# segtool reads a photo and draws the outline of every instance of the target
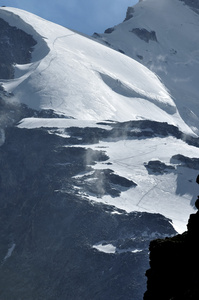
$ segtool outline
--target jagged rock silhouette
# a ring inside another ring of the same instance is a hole
[[[187,231],[170,238],[153,240],[150,244],[149,248],[150,252],[150,269],[145,273],[148,279],[147,284],[147,290],[144,295],[144,300],[160,300],[194,300],[199,299],[199,275],[198,271],[199,267],[198,255],[199,247],[199,210],[195,214],[191,214],[187,226]],[[199,209],[199,195],[195,203],[196,208]],[[196,181],[199,185],[199,174]]]

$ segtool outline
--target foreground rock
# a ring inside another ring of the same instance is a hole
[[[144,296],[144,300],[157,299],[165,300],[170,299],[175,300],[179,300],[199,299],[199,275],[198,271],[199,267],[198,255],[199,251],[199,210],[195,214],[191,214],[187,226],[188,231],[170,238],[162,239],[158,239],[151,242],[149,247],[150,253],[150,268],[146,273],[147,278],[148,276],[147,290]],[[196,208],[199,209],[199,197],[195,204]]]

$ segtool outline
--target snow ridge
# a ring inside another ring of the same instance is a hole
[[[33,59],[31,64],[27,65],[15,65],[15,80],[0,81],[6,91],[13,93],[15,96],[15,100],[26,104],[31,108],[39,110],[42,109],[51,109],[60,114],[77,119],[96,120],[104,120],[108,119],[120,121],[125,121],[142,117],[147,119],[160,120],[179,126],[182,130],[191,132],[179,115],[174,102],[168,91],[155,74],[145,67],[136,61],[94,41],[53,23],[48,22],[29,13],[13,8],[1,8],[0,16],[10,22],[10,25],[14,25],[32,34],[37,43],[33,52]]]
[[[157,1],[155,0],[149,0],[145,1],[141,1],[132,8],[133,16],[124,22],[118,25],[109,33],[94,35],[97,40],[107,45],[116,50],[124,53],[130,57],[138,61],[157,74],[163,83],[167,88],[181,117],[190,128],[197,134],[199,133],[199,118],[198,99],[199,53],[197,49],[199,48],[199,40],[197,35],[199,24],[199,16],[196,7],[198,7],[198,1],[164,0]],[[191,9],[195,6],[195,10]]]

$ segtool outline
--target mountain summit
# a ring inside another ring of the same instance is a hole
[[[198,92],[199,62],[199,53],[197,49],[199,48],[198,32],[199,20],[199,1],[163,0],[158,1],[154,0],[147,0],[141,1],[136,5],[128,9],[126,18],[124,22],[108,30],[106,30],[104,34],[94,35],[100,41],[138,61],[157,74],[162,82],[169,91],[171,97],[175,103],[181,117],[192,130],[198,134],[199,130]]]

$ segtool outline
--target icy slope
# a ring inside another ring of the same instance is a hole
[[[198,11],[190,7],[193,3],[187,1],[173,0],[146,0],[140,2],[128,10],[126,21],[106,31],[106,34],[94,35],[97,39],[115,49],[120,51],[142,63],[157,74],[168,89],[182,118],[197,134],[199,129],[198,83],[199,71],[199,40],[198,36],[199,20]]]
[[[170,132],[167,137],[167,123],[179,127],[182,132],[193,135],[192,131],[184,122],[179,115],[175,103],[164,86],[153,72],[129,57],[81,35],[26,12],[12,8],[1,8],[0,13],[2,18],[11,25],[19,28],[32,35],[37,42],[32,53],[32,62],[24,65],[15,64],[15,79],[2,80],[3,88],[15,96],[10,99],[27,104],[29,108],[37,110],[52,110],[62,118],[56,118],[52,117],[48,118],[38,117],[38,113],[33,117],[34,113],[30,114],[31,118],[24,118],[17,127],[23,129],[50,128],[58,128],[54,131],[49,129],[49,133],[58,135],[67,141],[71,137],[70,128],[77,127],[80,131],[87,127],[92,137],[96,130],[104,129],[104,135],[93,148],[102,147],[109,158],[112,172],[136,183],[136,187],[124,190],[115,198],[104,192],[98,195],[98,190],[92,195],[86,192],[86,179],[80,192],[89,199],[106,203],[128,211],[147,211],[151,213],[160,213],[172,219],[175,227],[179,232],[185,230],[188,217],[193,210],[193,204],[196,193],[196,188],[193,183],[197,174],[197,169],[189,171],[183,169],[187,174],[183,180],[179,179],[181,170],[175,162],[173,171],[168,174],[156,172],[148,172],[146,166],[155,163],[157,168],[163,163],[169,166],[173,155],[181,154],[187,157],[199,157],[197,146],[191,147],[181,141],[170,139]],[[122,122],[133,120],[150,120],[154,122],[144,129],[139,126],[132,129],[130,124],[121,123],[122,133],[119,127],[116,131],[116,139],[112,131],[116,123],[111,122],[103,124],[98,122],[109,119]],[[109,164],[105,165],[96,165],[98,183],[102,174],[99,170],[103,167],[103,174],[108,172]],[[134,139],[128,137],[129,132],[138,134]],[[128,26],[128,21],[118,26],[118,30],[123,26]],[[187,191],[182,187],[190,183]],[[145,137],[139,141],[139,133]],[[5,140],[5,134],[3,133],[2,144]],[[78,139],[83,140],[80,132]],[[153,134],[155,126],[158,131]],[[166,129],[159,131],[158,127]],[[186,139],[181,133],[181,139]],[[109,134],[111,138],[105,140]],[[7,118],[10,119],[10,111]]]
[[[4,89],[15,94],[15,100],[22,102],[35,109],[52,109],[57,113],[63,114],[68,117],[73,118],[90,120],[103,120],[108,119],[121,121],[144,118],[159,121],[164,121],[178,126],[183,130],[191,132],[179,116],[177,109],[169,93],[155,74],[139,63],[134,60],[79,34],[57,25],[49,22],[29,13],[13,8],[1,8],[0,13],[0,17],[7,21],[11,26],[15,26],[32,35],[38,44],[34,47],[32,63],[25,65],[15,65],[15,79],[2,81]]]
[[[89,199],[111,205],[129,212],[135,211],[155,213],[157,212],[171,219],[174,227],[178,232],[182,232],[186,230],[187,218],[194,211],[193,207],[194,203],[197,198],[198,188],[195,182],[198,172],[198,168],[192,169],[171,158],[178,153],[187,157],[199,157],[199,152],[198,148],[190,146],[183,142],[172,137],[155,137],[150,139],[132,140],[119,140],[111,143],[110,141],[102,141],[98,144],[90,146],[93,150],[100,149],[104,149],[109,158],[108,162],[111,166],[111,170],[123,177],[133,181],[138,185],[127,190],[123,189],[119,197],[113,197],[104,194],[102,198],[98,197],[97,199],[88,193]],[[94,168],[99,171],[105,169],[104,162],[99,162]],[[104,190],[105,182],[99,181],[97,187]],[[90,179],[95,178],[95,174],[93,174]]]

